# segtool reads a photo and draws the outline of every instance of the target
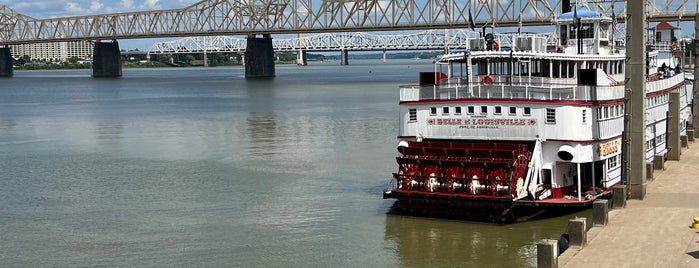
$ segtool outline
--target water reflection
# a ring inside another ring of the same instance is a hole
[[[547,219],[532,219],[528,221],[508,225],[461,221],[415,217],[387,214],[384,241],[395,245],[395,253],[403,267],[516,267],[536,267],[536,241],[543,239],[554,239],[564,232],[568,219],[578,216],[590,217],[590,209],[571,214],[556,216],[548,215]]]
[[[272,112],[252,112],[248,115],[247,124],[250,141],[248,148],[249,154],[252,156],[262,156],[275,154],[278,146],[276,141],[277,137],[276,132],[276,115]]]

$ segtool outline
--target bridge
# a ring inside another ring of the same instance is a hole
[[[386,51],[393,50],[444,50],[449,51],[467,47],[469,39],[478,37],[478,33],[468,30],[458,29],[450,30],[430,30],[401,34],[379,34],[359,32],[345,33],[300,34],[295,38],[273,38],[272,43],[273,51],[296,51],[298,56],[297,63],[304,66],[306,62],[305,53],[309,51],[341,51],[341,65],[348,65],[348,51],[383,51],[385,61]],[[188,37],[170,41],[154,43],[146,53],[150,54],[208,53],[225,52],[246,52],[246,39],[224,36],[204,36],[202,37]]]
[[[571,0],[511,0],[493,1],[471,0],[462,1],[446,0],[254,0],[203,0],[184,8],[163,10],[40,19],[21,14],[4,5],[0,5],[0,46],[6,46],[0,49],[0,75],[12,75],[8,45],[80,40],[95,40],[93,76],[121,76],[118,39],[228,35],[246,35],[246,77],[274,76],[271,34],[312,33],[430,29],[447,29],[489,26],[550,25],[557,15],[570,9]],[[646,19],[650,21],[673,20],[694,20],[696,12],[696,2],[685,0],[673,1],[647,0]],[[621,23],[627,16],[626,1],[593,0],[582,3],[607,15],[614,14]],[[108,43],[102,40],[115,40]]]

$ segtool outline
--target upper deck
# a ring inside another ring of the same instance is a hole
[[[576,84],[570,79],[558,79],[539,77],[532,77],[513,79],[504,75],[493,75],[495,82],[488,86],[478,81],[470,81],[466,78],[455,77],[440,79],[439,85],[406,85],[400,87],[400,102],[407,102],[464,99],[506,99],[532,102],[537,101],[571,101],[586,102],[619,100],[624,98],[625,85],[621,84],[613,85],[582,85]],[[646,83],[646,93],[650,94],[673,88],[683,83],[685,79],[684,72],[673,76],[660,79],[651,80]]]

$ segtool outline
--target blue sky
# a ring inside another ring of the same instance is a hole
[[[88,15],[119,12],[181,8],[188,6],[200,0],[18,0],[0,0],[0,5],[4,5],[20,13],[36,18],[44,18],[59,17],[81,15]],[[144,39],[140,40],[123,40],[119,42],[122,49],[131,49],[138,48],[142,50],[146,50],[150,48],[153,43],[168,39]]]

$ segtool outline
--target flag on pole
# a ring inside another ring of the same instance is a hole
[[[522,18],[521,13],[519,17],[518,28],[518,34],[521,34],[522,30]]]
[[[471,9],[469,7],[469,18],[468,16],[470,25],[472,31],[475,31],[475,24],[472,17]]]
[[[574,8],[574,19],[573,28],[577,29],[579,26],[579,19],[577,11],[577,5],[575,5]]]

